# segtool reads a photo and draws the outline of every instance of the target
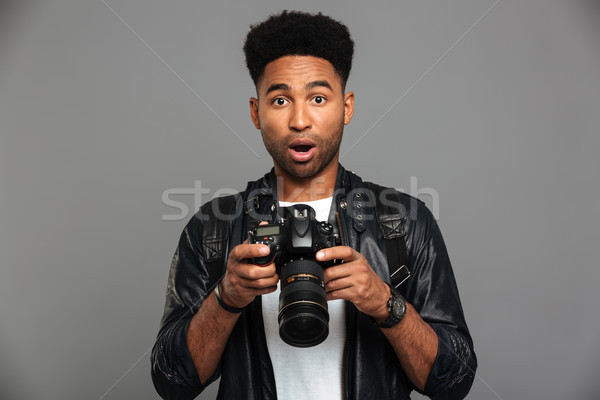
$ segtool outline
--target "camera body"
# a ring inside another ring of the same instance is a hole
[[[313,208],[304,204],[300,204],[282,208],[283,212],[283,220],[277,223],[260,225],[249,231],[248,244],[265,244],[271,249],[268,256],[250,259],[252,263],[261,266],[267,265],[275,261],[277,273],[281,274],[281,268],[290,260],[300,257],[313,257],[321,249],[335,246],[332,224],[325,222],[316,221],[316,214]]]
[[[313,208],[302,203],[288,207],[282,207],[283,214],[282,221],[271,224],[259,225],[249,231],[248,244],[265,244],[271,249],[268,256],[249,259],[256,265],[265,266],[273,262],[280,277],[281,288],[278,319],[280,336],[284,342],[297,347],[308,347],[316,345],[325,340],[328,335],[328,327],[329,317],[324,282],[323,269],[335,264],[333,262],[321,263],[316,261],[315,254],[322,249],[337,245],[332,226],[329,222],[316,221],[316,214]]]

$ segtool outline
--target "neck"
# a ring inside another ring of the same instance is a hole
[[[338,169],[338,164],[337,159],[332,162],[316,175],[308,178],[301,178],[293,176],[289,174],[277,165],[275,165],[275,171],[277,178],[277,187],[278,197],[280,201],[300,202],[317,200],[333,196]]]

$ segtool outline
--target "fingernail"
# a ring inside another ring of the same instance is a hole
[[[317,251],[316,258],[318,259],[322,259],[324,257],[324,253],[320,251],[318,253]]]
[[[270,251],[268,247],[266,246],[261,246],[259,249],[259,253],[263,255],[265,255],[269,254]]]

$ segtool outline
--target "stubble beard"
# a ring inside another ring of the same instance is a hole
[[[291,176],[298,178],[310,178],[317,175],[330,164],[338,152],[341,143],[344,125],[342,122],[332,137],[332,141],[326,141],[321,135],[308,133],[293,134],[277,141],[273,141],[266,139],[267,135],[261,130],[263,140],[265,147],[273,159],[275,164],[280,167]],[[308,138],[314,142],[318,151],[312,159],[306,162],[297,162],[292,159],[289,153],[289,145],[293,140],[300,138]]]

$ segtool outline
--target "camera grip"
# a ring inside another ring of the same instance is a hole
[[[276,244],[264,238],[258,238],[254,236],[250,236],[248,240],[248,244],[263,244],[268,246],[270,251],[268,255],[259,257],[248,258],[249,262],[258,266],[265,266],[269,264],[274,261],[276,254],[276,247],[278,247]]]

